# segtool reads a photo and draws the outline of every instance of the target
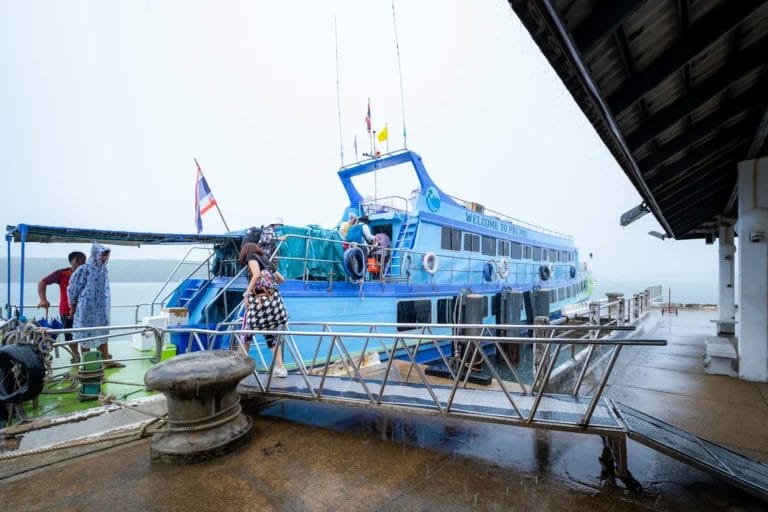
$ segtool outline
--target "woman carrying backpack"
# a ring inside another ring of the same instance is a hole
[[[261,247],[254,243],[245,243],[240,251],[238,260],[242,265],[246,265],[249,279],[248,285],[243,295],[246,306],[245,317],[248,330],[267,330],[272,331],[283,330],[288,319],[288,315],[281,295],[278,289],[278,285],[285,281],[273,262],[269,261]],[[269,348],[273,349],[274,365],[273,377],[287,377],[287,372],[283,364],[281,343],[278,343],[278,335],[268,334],[265,339]]]

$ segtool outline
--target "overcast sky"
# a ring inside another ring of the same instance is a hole
[[[367,99],[371,98],[373,125],[378,130],[388,123],[391,149],[403,146],[401,104],[391,2],[387,0],[313,1],[76,1],[58,2],[0,0],[0,170],[3,186],[0,219],[3,225],[22,223],[147,231],[194,232],[194,157],[198,159],[231,229],[241,229],[281,215],[288,224],[333,226],[347,203],[336,174],[340,161],[334,17],[337,21],[344,163],[354,162],[353,139],[357,135],[360,152],[368,148],[364,119]],[[408,147],[420,153],[431,175],[443,191],[538,225],[573,234],[582,255],[594,253],[593,269],[605,273],[716,271],[716,247],[696,242],[659,241],[646,233],[659,228],[650,214],[625,229],[617,225],[620,214],[639,203],[640,198],[504,0],[400,1],[395,4],[400,45]],[[380,173],[377,192],[407,196],[412,187],[399,179],[393,185]],[[164,257],[170,252],[117,247],[113,258]],[[39,246],[28,249],[31,256],[58,256],[73,247]],[[225,231],[214,210],[203,217],[205,233]]]

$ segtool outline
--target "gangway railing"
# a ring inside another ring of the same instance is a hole
[[[501,345],[531,343],[533,339],[526,337],[501,337],[490,334],[486,329],[566,329],[586,332],[595,328],[590,326],[472,325],[440,325],[449,328],[480,329],[481,333],[470,335],[438,334],[427,332],[363,332],[352,330],[333,330],[327,324],[320,330],[258,331],[238,329],[224,332],[220,331],[179,328],[173,332],[186,332],[200,348],[214,345],[216,336],[229,335],[234,346],[246,350],[246,337],[256,334],[277,335],[280,340],[279,345],[293,361],[288,380],[274,377],[274,364],[261,361],[249,382],[243,384],[263,394],[293,398],[362,403],[368,405],[413,408],[463,416],[479,416],[489,420],[569,430],[580,430],[586,427],[615,430],[620,426],[610,418],[605,406],[600,404],[600,396],[622,347],[636,345],[666,345],[665,340],[629,339],[619,340],[609,339],[537,337],[534,342],[546,345],[554,353],[529,386],[523,383],[501,349]],[[596,345],[612,347],[610,358],[593,395],[546,395],[548,381],[560,350],[567,345]],[[495,396],[486,409],[473,405],[479,391],[468,386],[468,372],[462,371],[475,356],[481,358],[493,379]],[[377,340],[386,350],[387,362],[375,378],[363,377],[362,356],[354,357],[352,352],[365,352],[358,349],[361,340]],[[434,348],[450,373],[450,384],[435,384],[417,363],[416,352],[426,344]],[[484,345],[494,345],[513,376],[513,382],[503,380],[484,349]],[[400,358],[405,360],[409,375],[415,375],[417,386],[393,378],[395,361]],[[448,342],[461,345],[460,359],[444,352]],[[347,375],[341,381],[330,373],[331,366],[340,363]],[[556,403],[567,404],[570,411],[558,417]],[[607,327],[608,330],[631,330],[631,327]],[[305,362],[302,353],[313,353],[314,357]],[[257,343],[256,353],[261,357],[263,347]],[[407,324],[427,329],[425,324]],[[384,329],[395,324],[377,326]],[[575,410],[580,411],[578,418],[574,417]],[[593,419],[596,413],[599,419],[596,423]],[[544,402],[546,411],[541,413]]]

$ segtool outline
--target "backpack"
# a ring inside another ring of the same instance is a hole
[[[251,227],[247,231],[241,242],[243,245],[247,243],[259,243],[262,232],[264,228]]]
[[[258,242],[259,245],[262,249],[266,257],[270,258],[276,247],[276,234],[273,226],[268,226],[261,230]]]

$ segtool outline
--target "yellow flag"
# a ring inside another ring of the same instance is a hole
[[[385,127],[378,133],[377,137],[379,142],[382,142],[388,139],[388,129],[386,124]]]

